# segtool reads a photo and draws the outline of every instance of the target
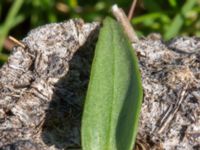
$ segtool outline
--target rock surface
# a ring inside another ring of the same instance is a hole
[[[82,100],[87,87],[87,83],[89,74],[89,69],[92,57],[92,50],[89,50],[92,48],[93,40],[96,39],[97,31],[99,27],[99,23],[84,23],[81,19],[76,19],[60,23],[49,24],[35,29],[30,32],[27,37],[22,40],[23,44],[27,47],[24,48],[20,46],[15,47],[8,61],[0,70],[0,149],[14,149],[18,150],[45,149],[59,149],[80,144],[79,134],[80,124],[80,116],[82,109]],[[75,54],[76,50],[79,52]]]
[[[138,138],[151,149],[180,150],[196,150],[200,149],[200,39],[193,37],[182,37],[176,38],[167,43],[163,42],[158,35],[152,34],[145,39],[141,39],[139,43],[133,45],[139,56],[140,68],[142,75],[144,94],[144,100],[142,106],[142,110],[140,119],[139,132]]]
[[[19,46],[14,48],[9,60],[0,70],[0,149],[5,150],[15,149],[18,150],[35,150],[39,149],[43,150],[68,149],[81,149],[80,140],[80,127],[83,102],[86,93],[92,59],[99,28],[98,23],[85,24],[80,20],[70,20],[66,22],[47,25],[32,30],[22,42],[26,45],[26,49]],[[144,98],[141,113],[137,145],[139,148],[143,145],[148,149],[185,150],[200,149],[200,39],[193,37],[182,37],[176,38],[168,42],[163,42],[160,36],[156,34],[151,34],[146,38],[140,39],[139,43],[133,44],[138,56],[144,91]]]

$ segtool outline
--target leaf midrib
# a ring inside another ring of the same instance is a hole
[[[112,25],[109,25],[111,30],[111,33],[114,33],[112,34],[111,35],[111,42],[112,40],[111,46],[111,50],[113,50],[113,55],[112,53],[113,58],[112,63],[113,61],[112,74],[113,79],[112,82],[113,80],[112,97],[112,102],[111,102],[112,104],[110,108],[111,112],[109,116],[109,122],[108,120],[109,124],[109,128],[107,136],[107,140],[105,141],[110,141],[105,145],[107,145],[107,150],[111,149],[110,148],[110,145],[108,143],[111,143],[110,140],[111,139],[113,138],[110,138],[111,134],[112,123],[113,109],[114,104],[115,90],[115,72],[116,68],[115,70],[116,67],[115,60],[116,62],[115,57],[115,47],[114,43],[115,45],[114,41],[115,43],[114,35],[115,30]]]

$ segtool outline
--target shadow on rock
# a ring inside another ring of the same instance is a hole
[[[80,147],[80,132],[81,120],[83,105],[89,79],[90,70],[92,62],[93,56],[96,41],[96,37],[94,42],[89,41],[85,45],[81,47],[73,57],[69,64],[69,71],[66,76],[61,79],[55,86],[54,93],[52,100],[46,113],[45,123],[43,124],[42,133],[43,142],[49,146],[54,146],[59,149],[65,149],[76,148]],[[87,44],[91,42],[93,44]]]

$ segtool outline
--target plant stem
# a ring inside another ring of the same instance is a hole
[[[135,8],[137,1],[138,0],[133,0],[131,7],[129,11],[128,16],[129,21],[130,21],[134,13]]]
[[[135,43],[139,41],[139,40],[133,28],[128,19],[123,10],[116,5],[113,5],[112,8],[112,12],[113,14],[122,26],[126,35],[127,35],[131,43]]]
[[[25,0],[15,0],[13,5],[12,5],[8,14],[5,21],[1,27],[0,30],[1,31],[0,34],[0,53],[2,50],[3,44],[6,37],[11,28],[13,27],[12,24],[16,16],[24,1]]]

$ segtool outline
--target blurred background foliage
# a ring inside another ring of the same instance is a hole
[[[113,4],[117,4],[124,9],[124,11],[128,14],[132,1],[133,0],[0,0],[0,62],[1,64],[6,61],[13,44],[8,39],[9,34],[17,39],[22,39],[27,33],[31,29],[41,25],[53,22],[59,22],[71,18],[78,17],[82,18],[86,21],[101,21],[104,17],[110,13],[109,10]],[[182,35],[195,36],[200,36],[200,0],[138,0],[134,14],[131,22],[137,32],[139,36],[145,36],[152,32],[156,32],[161,34],[166,41],[173,37]]]

